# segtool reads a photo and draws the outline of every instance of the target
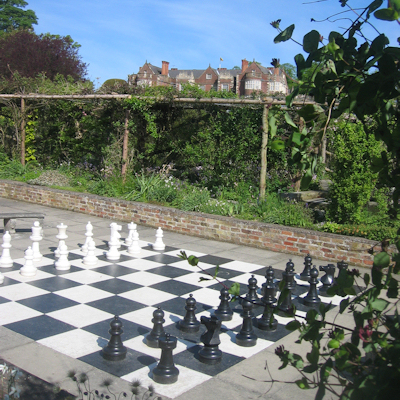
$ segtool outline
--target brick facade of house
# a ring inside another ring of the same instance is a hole
[[[194,212],[184,212],[177,209],[86,194],[76,192],[66,191],[0,179],[0,197],[28,202],[87,214],[119,221],[131,222],[156,228],[160,227],[164,230],[210,239],[228,242],[296,255],[305,255],[309,252],[312,257],[332,262],[343,260],[352,265],[367,267],[372,267],[374,257],[367,252],[377,243],[370,240],[277,225]]]
[[[128,81],[130,85],[141,86],[173,86],[180,90],[183,84],[189,83],[198,85],[206,91],[214,90],[219,91],[230,91],[241,96],[249,96],[255,92],[261,92],[267,94],[279,93],[288,94],[288,87],[284,71],[279,68],[267,68],[260,65],[254,61],[250,62],[244,59],[242,65],[242,69],[233,69],[221,68],[215,69],[210,66],[203,70],[180,70],[176,68],[169,69],[169,62],[162,61],[162,68],[158,67],[146,62],[139,70],[138,74],[133,74],[128,77]]]

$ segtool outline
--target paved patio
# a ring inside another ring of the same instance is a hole
[[[276,400],[295,398],[299,400],[314,398],[315,392],[311,390],[301,390],[295,384],[285,383],[301,378],[291,366],[279,371],[280,361],[274,353],[276,347],[282,345],[287,349],[294,350],[299,353],[305,355],[309,349],[308,344],[299,345],[295,343],[299,333],[293,332],[263,351],[243,361],[176,398],[180,400],[195,400],[227,398],[232,399],[258,399],[266,398]],[[129,383],[106,373],[80,361],[54,351],[10,330],[0,326],[0,357],[22,369],[77,396],[76,384],[66,377],[69,370],[84,372],[89,376],[91,387],[100,387],[104,379],[112,379],[111,389],[115,392],[129,391]],[[283,270],[289,258],[293,259],[298,271],[303,265],[304,259],[295,256],[227,243],[208,240],[164,231],[164,241],[166,245],[178,247],[222,257],[264,265]],[[45,214],[45,218],[42,222],[44,237],[40,244],[41,252],[57,247],[57,226],[61,221],[68,225],[68,245],[70,249],[79,247],[84,241],[85,227],[89,219],[87,215],[23,202],[0,198],[0,208],[2,212],[36,212]],[[12,238],[12,258],[23,258],[24,252],[31,243],[30,237],[33,220],[20,218],[17,222],[16,232]],[[96,233],[96,240],[109,241],[109,220],[89,216]],[[139,225],[140,239],[154,242],[155,229]],[[340,317],[342,324],[352,322],[352,315],[345,315]],[[126,237],[128,232],[126,224],[122,224],[122,236]],[[315,265],[323,265],[327,262],[313,260]],[[271,378],[284,382],[271,383]],[[336,310],[331,310],[332,315],[336,315]]]

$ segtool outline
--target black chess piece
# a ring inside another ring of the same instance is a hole
[[[309,253],[307,255],[304,260],[304,264],[305,266],[303,272],[300,274],[299,279],[304,281],[308,281],[310,278],[311,274],[310,274],[312,266],[312,259]]]
[[[340,260],[337,264],[338,272],[338,276],[342,270],[347,270],[348,268],[348,264],[342,260],[341,262]]]
[[[219,335],[221,327],[221,321],[215,314],[210,317],[201,316],[201,323],[205,325],[208,330],[202,334],[200,339],[204,346],[199,350],[198,355],[200,361],[206,364],[213,365],[221,362],[222,356],[222,351],[218,347],[220,343]]]
[[[321,301],[318,295],[317,285],[318,281],[318,273],[319,275],[317,268],[314,266],[311,270],[311,276],[309,281],[310,285],[309,290],[306,296],[304,297],[303,301],[306,306],[315,306],[319,305]]]
[[[255,304],[254,303],[258,301],[259,299],[257,293],[257,287],[258,289],[257,283],[257,279],[253,276],[255,275],[251,275],[251,277],[248,281],[248,292],[246,295],[246,299],[251,302],[253,303],[253,308],[254,307],[258,306]]]
[[[118,316],[115,316],[113,320],[112,320],[110,324],[110,328],[109,332],[111,336],[110,340],[107,345],[103,348],[101,353],[104,359],[111,361],[119,361],[125,359],[127,351],[126,347],[123,345],[122,341],[121,336],[123,332],[122,327],[122,323]]]
[[[262,296],[264,296],[265,288],[268,285],[272,285],[275,287],[274,296],[276,296],[277,288],[276,284],[274,282],[274,277],[275,279],[274,272],[272,266],[269,266],[266,270],[265,274],[266,282],[262,284],[261,291]],[[272,282],[271,280],[272,278]]]
[[[159,339],[163,336],[165,335],[163,324],[165,322],[164,317],[164,313],[159,306],[153,313],[153,318],[152,320],[153,324],[153,328],[151,332],[147,335],[146,340],[146,344],[150,347],[154,348],[158,348],[159,346]]]
[[[332,287],[335,283],[335,278],[334,278],[336,267],[332,264],[328,264],[328,265],[319,267],[319,271],[321,271],[325,272],[325,274],[320,280],[323,285],[321,289],[320,287],[320,292],[323,292],[325,297],[330,295],[327,292],[328,289]]]
[[[266,276],[267,280],[265,284],[263,284],[263,296],[261,301],[264,305],[264,311],[262,317],[257,321],[257,325],[259,329],[268,331],[272,331],[277,329],[278,321],[274,318],[270,321],[273,314],[274,303],[278,300],[275,297],[276,291],[276,287],[273,282],[274,278],[274,272],[271,266],[266,270]]]
[[[292,291],[296,288],[296,283],[294,279],[295,275],[293,262],[290,259],[286,266],[285,271],[282,273],[283,279],[285,282],[284,291],[286,288],[288,292],[286,296],[283,300],[279,308],[280,315],[285,316],[291,312],[292,308],[292,297],[291,299]]]
[[[175,349],[177,345],[177,338],[172,336],[168,333],[159,339],[159,346],[162,351],[160,360],[157,366],[152,370],[153,376],[153,380],[158,383],[163,384],[172,384],[178,381],[179,370],[175,367],[173,359],[173,349]]]
[[[251,347],[256,345],[257,341],[257,337],[254,331],[252,321],[252,310],[253,306],[252,303],[245,299],[242,301],[243,313],[242,312],[243,319],[243,323],[240,332],[236,336],[236,343],[240,346],[247,347]]]
[[[195,333],[199,331],[200,325],[200,321],[198,321],[195,315],[196,305],[196,301],[193,297],[193,294],[190,294],[186,301],[186,307],[185,305],[186,313],[186,314],[183,320],[179,321],[178,325],[179,329],[186,333]]]
[[[219,297],[221,301],[217,309],[214,313],[221,321],[228,321],[232,320],[233,312],[231,308],[229,303],[230,301],[230,296],[229,292],[227,288],[222,288],[220,291],[220,297]]]

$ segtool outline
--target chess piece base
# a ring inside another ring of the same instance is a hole
[[[103,358],[109,361],[119,361],[125,359],[127,351],[126,347],[122,345],[122,348],[116,349],[105,346],[107,347],[103,348],[102,353]]]
[[[156,383],[165,384],[171,384],[176,383],[178,379],[179,371],[175,366],[168,368],[160,368],[158,365],[157,367],[153,369],[153,379]]]
[[[218,349],[218,345],[214,346],[205,346],[201,349],[199,350],[198,355],[199,358],[201,362],[210,365],[214,365],[220,363],[222,358],[222,351]]]

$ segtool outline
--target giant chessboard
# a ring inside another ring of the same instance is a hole
[[[153,384],[158,394],[174,398],[236,364],[270,346],[290,332],[284,326],[292,319],[278,316],[278,328],[272,332],[254,329],[258,337],[257,344],[252,347],[241,347],[236,344],[236,335],[242,326],[241,307],[238,302],[230,303],[234,312],[232,320],[222,323],[219,348],[223,351],[222,361],[215,365],[207,365],[199,361],[197,354],[201,347],[200,336],[206,330],[202,324],[199,333],[192,334],[184,333],[178,329],[177,324],[185,315],[186,300],[191,293],[197,302],[196,316],[210,316],[218,306],[221,286],[216,280],[200,280],[207,275],[178,256],[182,249],[166,247],[164,251],[154,251],[150,243],[140,241],[141,252],[134,256],[126,253],[126,247],[122,247],[120,259],[114,262],[108,261],[105,255],[107,248],[105,244],[96,248],[97,265],[88,267],[82,263],[83,254],[80,249],[70,251],[68,258],[71,264],[70,271],[57,271],[54,265],[56,259],[52,251],[40,249],[43,254],[42,260],[35,264],[38,268],[36,275],[29,278],[21,276],[19,271],[26,259],[15,259],[11,268],[0,268],[5,278],[0,287],[0,325],[34,340],[43,345],[128,381],[140,380],[143,385]],[[179,339],[174,354],[174,361],[180,372],[178,381],[171,385],[156,384],[152,379],[152,370],[160,359],[161,350],[146,346],[146,335],[152,330],[153,313],[159,306],[165,313],[164,330]],[[237,281],[241,284],[241,295],[246,293],[249,278],[253,275],[257,279],[259,288],[265,281],[266,265],[258,265],[186,250],[187,255],[195,255],[204,271],[214,274],[215,268],[219,264],[218,279],[228,286]],[[123,343],[128,349],[126,359],[121,361],[106,361],[101,355],[101,349],[108,344],[110,323],[116,314],[123,322]],[[305,316],[307,308],[298,300],[308,292],[308,283],[299,280],[292,298],[298,309],[297,314]],[[342,298],[321,298],[323,302],[338,304]],[[263,307],[253,309],[254,320],[262,314]],[[279,280],[282,276],[282,271],[275,270],[275,277]],[[295,271],[301,273],[302,265],[296,265]]]

